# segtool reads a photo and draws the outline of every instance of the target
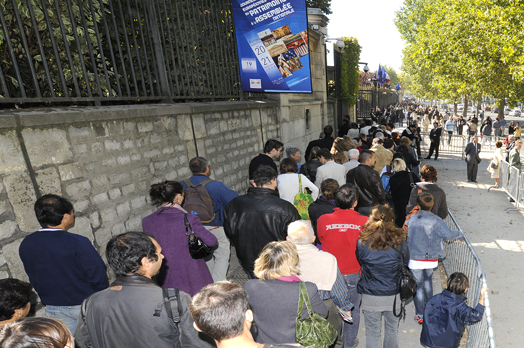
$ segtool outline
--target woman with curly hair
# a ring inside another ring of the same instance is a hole
[[[366,342],[366,348],[374,348],[382,346],[381,336],[382,316],[384,320],[384,347],[398,348],[398,328],[400,319],[395,316],[393,312],[394,303],[398,304],[395,312],[400,312],[400,299],[394,300],[399,292],[398,281],[401,270],[401,252],[403,256],[403,262],[407,266],[409,262],[409,252],[406,240],[406,232],[395,225],[393,212],[388,205],[377,205],[372,211],[368,221],[360,233],[360,237],[357,243],[356,256],[361,266],[361,274],[356,291],[362,294],[361,303],[361,308],[365,318]]]

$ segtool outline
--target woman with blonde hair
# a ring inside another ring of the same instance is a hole
[[[406,211],[406,207],[408,203],[412,189],[420,180],[418,176],[412,172],[408,171],[405,161],[400,158],[395,158],[392,163],[392,169],[394,173],[389,180],[390,189],[396,217],[395,220],[397,227],[402,227],[406,218],[407,213]]]
[[[57,319],[44,317],[32,317],[9,323],[2,327],[0,331],[0,347],[7,348],[74,348],[74,341],[72,335],[63,321]]]
[[[295,342],[296,319],[298,308],[300,278],[298,276],[299,271],[298,266],[299,260],[296,246],[287,240],[268,243],[264,248],[255,262],[254,273],[259,279],[248,280],[244,286],[249,298],[249,303],[253,311],[258,330],[257,343],[291,343]],[[305,282],[311,306],[313,311],[326,318],[329,311],[319,296],[317,286],[309,282]],[[303,309],[303,317],[307,317],[306,305]]]
[[[333,159],[336,163],[341,164],[348,162],[349,162],[348,151],[352,148],[348,141],[343,138],[339,137],[338,137],[334,140],[330,153],[333,155]]]
[[[394,312],[400,312],[400,299],[394,300],[399,292],[398,285],[401,269],[401,252],[405,267],[409,262],[409,252],[406,240],[406,232],[395,225],[393,212],[388,205],[377,205],[372,211],[368,221],[360,233],[360,237],[357,243],[356,256],[361,266],[361,274],[356,291],[362,294],[361,308],[365,318],[366,334],[366,348],[374,348],[382,346],[381,334],[382,316],[384,320],[384,347],[398,348],[398,328],[400,319],[395,316],[393,312],[394,302],[397,306]]]

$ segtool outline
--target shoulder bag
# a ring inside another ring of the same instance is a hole
[[[304,192],[302,186],[301,174],[298,174],[299,182],[299,191],[295,197],[294,198],[294,205],[298,212],[302,220],[308,220],[309,218],[308,208],[310,204],[314,201],[311,195]]]
[[[212,248],[206,245],[200,237],[196,236],[189,222],[186,214],[184,214],[184,219],[186,234],[188,241],[189,253],[193,259],[199,259],[204,258],[208,256],[212,253]]]
[[[337,338],[337,332],[334,326],[319,314],[313,312],[308,295],[306,286],[304,282],[299,282],[299,298],[296,322],[296,332],[295,334],[296,342],[307,348],[328,348],[334,343]],[[302,312],[304,301],[306,305],[309,317],[302,319]]]
[[[406,312],[405,310],[405,302],[416,294],[417,288],[417,284],[416,280],[410,271],[408,267],[405,266],[403,259],[403,255],[404,243],[401,250],[393,249],[400,254],[400,262],[401,260],[400,269],[401,273],[398,282],[398,286],[401,303],[401,309],[400,313],[396,314],[396,304],[397,296],[395,295],[394,303],[393,308],[393,313],[397,318],[402,316],[404,320]]]

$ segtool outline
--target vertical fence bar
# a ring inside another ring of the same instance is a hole
[[[97,16],[95,12],[94,7],[93,0],[89,0],[89,4],[91,11],[91,16],[93,20],[94,29],[101,61],[105,79],[106,79],[106,85],[107,93],[104,93],[104,96],[108,96],[114,94],[112,93],[111,82],[108,73],[104,51],[103,43],[101,39],[97,21]],[[108,43],[108,48],[112,54],[112,51],[110,37],[107,37]],[[103,4],[101,4],[100,11],[103,17],[104,9]],[[105,18],[101,17],[104,21],[105,23]]]
[[[220,81],[219,77],[217,73],[216,58],[218,54],[217,46],[217,42],[214,38],[214,34],[216,26],[213,20],[212,13],[212,6],[211,1],[207,0],[204,3],[203,20],[202,22],[205,26],[206,30],[203,34],[207,41],[207,47],[210,48],[205,51],[208,53],[207,62],[207,66],[209,67],[209,71],[211,79],[210,88],[210,92],[213,97],[216,97],[218,94],[218,81]],[[206,10],[209,13],[205,13]]]
[[[9,53],[13,63],[18,82],[18,86],[23,98],[27,97],[26,96],[26,92],[24,86],[24,84],[16,58],[13,47],[12,48],[11,38],[5,20],[4,14],[1,5],[0,7],[0,23],[4,29],[4,33],[6,42],[8,47]]]
[[[55,37],[53,32],[53,28],[50,22],[49,15],[47,8],[46,0],[41,1],[42,9],[46,23],[47,28],[49,35],[57,67],[58,75],[59,75],[62,86],[64,97],[69,97],[69,91],[65,79],[60,58]]]
[[[84,33],[87,45],[88,53],[91,60],[96,87],[99,97],[103,96],[101,89],[100,82],[98,75],[98,67],[95,60],[93,52],[93,47],[91,43],[91,40],[87,25],[85,18],[85,12],[84,14],[83,4],[82,0],[78,0],[79,13],[82,25],[83,25]],[[87,80],[90,81],[90,80],[87,74]],[[97,18],[92,18],[94,22]],[[102,52],[99,53],[103,54]]]
[[[74,13],[73,15],[71,0],[66,0],[67,5],[70,17],[73,34],[77,46],[78,54],[84,77],[89,98],[92,97],[92,91],[90,85],[89,77],[86,68],[80,41],[78,36],[76,23],[75,22]],[[67,44],[67,41],[64,43]]]
[[[214,2],[215,10],[213,11],[217,30],[215,31],[215,35],[214,39],[219,42],[222,42],[219,46],[220,52],[218,58],[221,64],[220,74],[222,75],[222,79],[226,81],[226,93],[223,93],[224,95],[231,94],[233,85],[232,76],[228,74],[229,70],[229,62],[228,64],[229,58],[227,52],[229,49],[229,40],[232,39],[228,37],[227,28],[227,23],[224,18],[224,22],[220,21],[220,16],[224,16],[227,11],[227,3],[223,1]],[[237,52],[231,52],[231,54],[237,55]],[[227,38],[227,40],[223,39]]]
[[[184,40],[181,34],[180,37],[181,37],[180,41],[177,40],[176,52],[178,57],[182,56],[183,67],[180,67],[180,78],[183,79],[183,76],[185,76],[185,83],[182,81],[183,95],[188,97],[191,93],[190,84],[190,75],[189,70],[187,65],[186,56],[183,52],[183,44]],[[178,2],[175,2],[175,11],[173,11],[172,5],[173,1],[169,1],[170,13],[176,14],[177,22],[177,27],[179,30],[183,30],[181,25],[180,16],[184,14],[178,10]],[[175,28],[173,34],[176,38],[179,33],[176,32]],[[178,58],[179,65],[181,65],[180,58]],[[186,37],[186,43],[187,41],[187,35]]]
[[[134,50],[136,54],[137,61],[140,74],[139,73],[139,78],[141,78],[141,82],[142,88],[144,94],[142,95],[146,96],[148,95],[145,83],[145,76],[143,72],[140,56],[140,54],[137,41],[136,36],[137,31],[135,30],[134,21],[129,1],[128,3],[127,1],[127,8],[129,16],[129,21],[131,28],[131,33],[133,40],[134,46]],[[139,10],[137,7],[136,11],[138,12]],[[120,1],[117,2],[120,4]]]
[[[125,17],[121,5],[121,1],[117,0],[122,28],[125,43],[126,53],[130,66],[130,71],[136,96],[139,96],[139,90],[134,67],[133,61],[131,55],[131,51],[125,23]],[[120,58],[124,69],[124,73],[128,95],[131,95],[131,93],[127,74],[125,72],[125,57],[122,53],[119,36],[120,37],[119,27],[117,26],[117,22],[114,15],[113,17],[112,15],[114,28],[116,33],[117,43],[119,47]],[[113,13],[113,7],[112,0],[109,0],[111,13]]]
[[[145,40],[144,31],[144,25],[147,29],[148,25],[147,13],[144,17],[144,24],[142,21],[140,14],[138,2],[139,1],[135,0],[136,12],[137,17],[138,21],[138,32],[139,32],[142,44],[142,49],[144,57],[144,62],[147,73],[147,76],[149,84],[149,89],[150,95],[155,96],[155,87],[158,88],[158,84],[153,84],[149,61],[149,57],[147,51],[147,44]],[[147,11],[147,4],[152,0],[144,0],[146,5],[142,2],[143,9]],[[153,51],[155,50],[151,50],[153,56],[156,52]],[[154,61],[154,55],[152,60]],[[160,91],[157,92],[160,94]]]
[[[105,13],[103,0],[99,0],[101,10],[103,26],[105,30],[105,34],[108,42],[107,43],[108,49],[110,53],[112,63],[112,67],[115,78],[115,82],[117,86],[117,96],[122,96],[122,91],[119,77],[117,60],[115,58],[114,52],[114,48],[112,44],[111,37],[109,29],[109,25],[107,21]],[[120,45],[118,32],[115,27],[115,32],[117,40],[117,47],[119,48],[120,54],[119,56],[123,59],[121,50]],[[115,15],[111,7],[111,13],[114,21]],[[125,65],[123,63],[124,74],[125,75]],[[102,43],[99,43],[101,47],[102,47]],[[129,93],[129,88],[127,85],[128,89],[128,95]],[[110,86],[109,82],[108,80],[108,86]],[[127,82],[127,76],[126,77]]]
[[[2,87],[2,93],[4,97],[9,98],[10,96],[3,72],[1,66],[0,67],[0,84]]]
[[[176,88],[176,96],[180,96],[181,91],[180,90],[180,84],[178,72],[182,72],[182,68],[180,64],[180,59],[178,59],[178,71],[177,69],[173,45],[177,45],[176,35],[172,36],[171,26],[173,26],[173,33],[174,31],[174,24],[171,23],[175,20],[172,18],[176,15],[169,9],[166,5],[166,0],[164,0],[163,3],[164,10],[166,14],[166,31],[168,36],[168,40],[171,53],[171,60],[173,65],[172,70],[172,74],[170,74],[169,79],[171,81],[175,80],[174,84]]]
[[[155,1],[156,5],[154,9],[156,13],[157,22],[160,29],[160,38],[164,38],[161,42],[162,51],[163,59],[163,63],[164,69],[163,74],[169,86],[170,96],[171,97],[174,91],[172,78],[170,78],[171,74],[171,68],[169,63],[169,59],[168,46],[169,42],[166,36],[166,30],[164,30],[164,22],[167,28],[168,17],[166,12],[162,15],[160,3],[162,1],[165,6],[165,1],[159,0]]]
[[[203,60],[204,56],[203,51],[203,44],[201,38],[201,18],[197,18],[196,14],[199,1],[193,1],[191,7],[191,11],[189,14],[189,18],[192,22],[195,28],[198,28],[198,34],[196,30],[191,31],[195,47],[193,50],[193,57],[194,55],[196,69],[195,74],[197,77],[197,81],[196,81],[198,85],[197,89],[198,91],[197,96],[205,96],[205,83],[203,79],[208,80],[208,71],[206,70],[204,74],[205,67],[203,64]]]
[[[40,34],[39,33],[33,8],[30,0],[26,1],[31,19],[31,22],[36,36],[40,54],[42,63],[44,68],[46,77],[50,90],[51,96],[54,97],[56,96],[54,89],[52,80],[47,61]]]
[[[159,25],[159,19],[158,15],[155,11],[154,4],[150,1],[148,1],[148,8],[149,16],[146,15],[145,17],[147,22],[147,18],[149,17],[150,27],[150,33],[152,37],[152,42],[153,46],[151,51],[155,53],[156,64],[153,64],[155,72],[157,79],[157,84],[156,84],[159,89],[159,94],[165,97],[165,101],[171,101],[171,92],[169,84],[167,80],[165,61],[164,57],[163,48],[164,42],[160,38],[160,33],[158,27],[161,23]],[[155,62],[153,59],[153,63]]]
[[[232,13],[232,2],[223,0],[224,8],[225,22],[227,26],[227,33],[226,37],[228,37],[228,50],[231,54],[226,54],[228,61],[228,68],[227,70],[229,74],[232,88],[230,92],[231,94],[236,94],[238,97],[240,90],[239,88],[240,84],[240,66],[238,58],[237,50],[237,46],[234,28]],[[235,93],[235,89],[237,92]]]
[[[20,36],[23,48],[25,52],[35,88],[36,96],[41,98],[41,92],[34,64],[33,64],[31,52],[29,48],[23,25],[16,1],[17,0],[12,0],[13,10],[16,18]]]
[[[190,40],[188,35],[188,31],[191,28],[190,23],[186,23],[186,12],[182,10],[177,12],[181,13],[183,17],[182,18],[184,22],[183,26],[186,40],[186,49],[188,53],[192,50],[194,50],[194,44]],[[188,81],[188,85],[191,80],[192,90],[191,88],[189,96],[194,97],[198,94],[196,88],[195,83],[195,79],[193,71],[194,69],[194,65],[191,61],[187,62],[186,60],[186,69],[189,70],[188,75],[192,76]],[[189,1],[185,3],[188,8],[190,5]],[[177,10],[180,2],[177,0]],[[187,59],[189,60],[190,58],[188,55]],[[182,3],[180,5],[183,9]],[[189,13],[189,10],[186,11]],[[186,54],[183,55],[186,57]]]

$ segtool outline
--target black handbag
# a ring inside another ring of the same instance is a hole
[[[188,240],[189,253],[193,259],[199,259],[204,258],[212,254],[212,248],[206,245],[202,239],[194,234],[194,232],[189,222],[186,214],[184,214],[184,220],[186,233]]]
[[[401,263],[400,268],[401,272],[400,276],[398,280],[398,287],[400,295],[401,304],[401,308],[400,313],[396,314],[396,304],[397,296],[395,295],[394,303],[393,308],[393,314],[397,317],[401,317],[401,316],[405,319],[406,310],[405,312],[405,301],[411,298],[416,294],[417,288],[417,284],[416,280],[410,271],[409,268],[404,265],[403,256],[403,252],[404,244],[401,251],[394,249],[396,251],[400,254],[401,259]]]

